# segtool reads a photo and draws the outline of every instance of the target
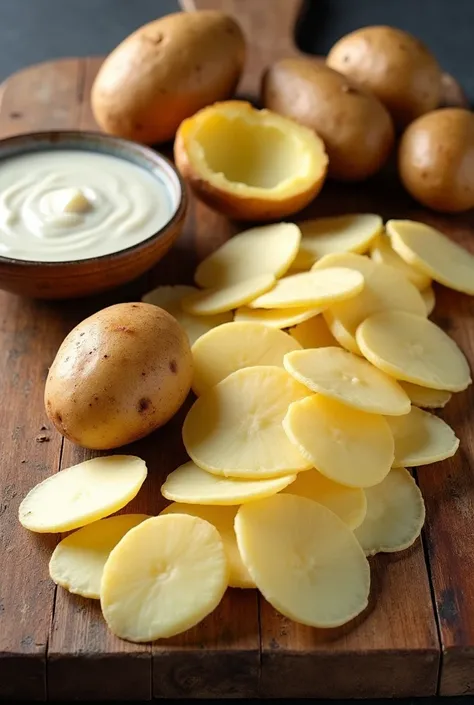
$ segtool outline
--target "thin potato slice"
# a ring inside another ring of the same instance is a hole
[[[436,301],[435,294],[433,288],[430,286],[420,292],[426,307],[427,316],[430,316],[433,311],[435,307]]]
[[[422,290],[426,289],[431,283],[431,278],[425,273],[414,266],[410,265],[396,253],[392,247],[390,239],[387,235],[380,234],[373,242],[370,251],[371,258],[374,262],[388,265],[394,267],[399,270],[415,285],[417,289]]]
[[[469,294],[474,296],[474,255],[458,245],[438,230],[423,223],[406,220],[391,220],[386,223],[387,232],[390,236],[394,250],[408,263],[418,268],[436,281],[452,289]]]
[[[100,599],[100,588],[103,570],[110,553],[127,532],[150,517],[142,514],[126,514],[111,517],[97,521],[78,530],[64,538],[56,547],[52,555],[49,565],[50,576],[53,581],[70,592],[87,598]]]
[[[195,280],[198,285],[204,288],[214,288],[238,282],[264,274],[269,274],[277,278],[283,275],[289,267],[297,254],[301,238],[301,233],[299,227],[292,223],[277,223],[253,228],[238,234],[231,238],[199,264],[195,272]]]
[[[405,416],[397,418],[391,417],[387,419],[395,440],[395,454],[394,467],[414,467],[434,463],[453,456],[459,447],[459,441],[451,427],[438,417],[413,406],[410,413]]]
[[[361,354],[354,335],[347,329],[343,323],[332,314],[331,309],[328,309],[323,312],[323,316],[330,331],[341,347],[355,354],[361,355]]]
[[[181,306],[181,302],[183,298],[200,291],[194,287],[182,285],[174,286],[160,286],[149,292],[142,297],[143,302],[152,304],[164,309],[174,317],[184,329],[188,336],[191,345],[202,335],[215,327],[232,320],[232,312],[226,312],[210,316],[197,316],[184,312]]]
[[[163,496],[175,502],[205,505],[237,505],[276,494],[295,481],[297,475],[286,475],[281,477],[264,480],[242,480],[217,476],[199,468],[194,462],[188,462],[170,473],[161,489]]]
[[[154,517],[143,522],[127,533],[111,553],[104,567],[101,588],[101,604],[103,615],[110,629],[116,636],[135,642],[145,642],[173,636],[194,626],[215,609],[221,600],[228,585],[229,570],[223,543],[216,528],[203,519],[183,514]]]
[[[394,457],[394,439],[389,426],[384,417],[350,408],[334,400],[318,394],[291,404],[282,425],[290,440],[295,443],[302,454],[324,475],[335,482],[350,487],[360,488],[372,486],[382,481],[391,468]]]
[[[192,386],[196,395],[200,395],[235,371],[247,367],[263,365],[273,365],[283,367],[283,357],[288,352],[300,349],[299,343],[286,333],[280,330],[271,328],[262,323],[240,322],[233,322],[221,326],[201,337],[192,347],[194,373]]]
[[[242,588],[256,588],[255,584],[242,561],[237,544],[234,526],[234,522],[238,507],[236,506],[205,506],[186,504],[182,504],[174,502],[163,510],[159,515],[174,514],[187,514],[198,517],[207,521],[214,526],[218,531],[223,543],[229,567],[229,587]]]
[[[219,475],[249,479],[260,479],[291,474],[297,471],[309,469],[311,465],[288,439],[282,427],[282,421],[291,403],[303,398],[309,394],[308,390],[297,382],[281,367],[248,367],[233,373],[200,397],[193,405],[187,415],[183,427],[183,440],[187,451],[192,460],[204,470]]]
[[[463,391],[471,382],[469,366],[465,357],[454,341],[435,324],[423,317],[400,311],[387,311],[370,317],[357,329],[357,341],[364,355],[372,364],[395,378],[431,388],[452,391]]]
[[[369,413],[398,416],[409,413],[411,405],[409,397],[394,379],[382,372],[365,360],[338,347],[327,347],[318,349],[298,350],[286,354],[284,358],[284,367],[295,379],[313,391],[349,406]]]
[[[206,289],[185,297],[182,301],[182,307],[185,312],[199,316],[205,316],[214,315],[230,311],[248,303],[257,297],[271,289],[275,283],[275,278],[271,275],[263,275],[218,288]]]
[[[367,607],[370,585],[370,571],[368,562],[354,534],[344,522],[326,507],[307,498],[288,494],[282,494],[244,505],[238,511],[235,522],[238,546],[243,560],[258,588],[271,605],[285,616],[297,622],[311,626],[326,628],[339,626],[351,620]]]
[[[298,324],[293,328],[289,332],[292,337],[299,342],[302,347],[307,349],[325,347],[333,347],[338,345],[338,343],[331,333],[325,320],[322,315],[312,317],[308,320]]]
[[[409,472],[403,468],[396,468],[391,470],[385,479],[379,484],[365,490],[367,501],[367,512],[363,523],[355,531],[355,536],[359,541],[365,553],[370,556],[380,552],[395,552],[403,550],[412,545],[421,533],[425,517],[425,507],[421,493]]]
[[[19,508],[19,519],[21,524],[31,531],[42,533],[56,533],[70,531],[103,518],[121,509],[137,495],[147,475],[146,462],[135,456],[117,455],[105,457],[97,457],[56,473],[34,487],[23,500]]]
[[[272,289],[254,299],[247,305],[251,308],[282,309],[305,306],[314,307],[329,306],[335,302],[344,300],[353,297],[362,290],[364,283],[364,278],[359,272],[340,267],[335,267],[321,272],[305,272],[280,279]]]
[[[283,490],[283,492],[308,498],[325,506],[332,511],[353,530],[361,524],[365,517],[367,504],[364,490],[357,488],[351,488],[338,484],[327,478],[315,469],[311,469],[297,474],[295,482]]]
[[[321,308],[305,307],[282,309],[252,309],[248,307],[240,307],[235,313],[235,322],[260,322],[271,327],[281,329],[291,327],[311,319],[321,313]]]
[[[413,405],[423,408],[442,408],[448,403],[452,396],[452,394],[444,390],[440,390],[432,389],[408,382],[400,381],[399,384],[405,391],[409,397]]]

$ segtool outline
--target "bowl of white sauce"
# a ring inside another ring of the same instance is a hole
[[[137,277],[157,263],[167,252],[181,232],[186,210],[186,191],[177,170],[170,161],[150,148],[125,140],[93,132],[55,131],[15,136],[0,141],[0,288],[30,297],[51,299],[81,297],[116,287]]]

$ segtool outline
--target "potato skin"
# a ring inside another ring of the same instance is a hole
[[[328,176],[343,181],[361,181],[378,172],[388,158],[394,143],[394,130],[391,118],[384,106],[373,96],[339,73],[329,68],[320,60],[297,58],[278,61],[269,68],[263,77],[262,88],[262,101],[266,107],[313,129],[324,141],[329,158]]]
[[[199,12],[172,14],[143,26],[124,40],[106,59],[94,82],[91,95],[93,113],[99,125],[108,133],[147,144],[162,142],[172,139],[181,121],[206,105],[232,95],[240,77],[245,58],[245,41],[239,25],[230,17],[219,11],[203,11]]]
[[[45,405],[48,416],[59,432],[73,442],[88,448],[99,449],[116,448],[141,438],[164,424],[176,413],[189,392],[192,376],[192,356],[186,334],[173,317],[158,307],[142,303],[123,303],[106,308],[83,321],[70,332],[63,342],[50,369],[45,388]]]
[[[360,29],[343,37],[332,47],[327,58],[328,66],[355,80],[358,84],[372,91],[390,112],[397,126],[402,128],[421,115],[435,109],[440,105],[442,89],[442,72],[435,58],[423,43],[408,33],[392,27],[384,26],[373,26]]]
[[[400,141],[398,157],[398,167],[401,180],[406,189],[417,201],[437,211],[444,212],[460,212],[474,207],[474,115],[468,110],[452,108],[444,108],[429,113],[419,118],[408,126]]]

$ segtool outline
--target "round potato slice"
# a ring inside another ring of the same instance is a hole
[[[277,278],[283,275],[290,266],[298,251],[301,238],[301,233],[299,227],[292,223],[277,223],[253,228],[238,234],[231,238],[199,264],[195,272],[195,280],[198,285],[205,288],[212,288],[221,287],[265,274],[269,274]]]
[[[218,314],[230,311],[250,302],[257,297],[271,289],[275,283],[275,278],[271,275],[264,274],[253,278],[218,288],[208,289],[203,290],[185,297],[182,301],[183,310],[189,314],[193,314],[199,316],[205,316]]]
[[[333,512],[352,529],[361,525],[366,513],[366,497],[363,489],[351,488],[341,485],[330,480],[316,470],[312,469],[297,474],[295,482],[283,490],[283,492],[308,498],[325,506]]]
[[[442,408],[448,403],[452,396],[452,394],[444,390],[438,390],[420,386],[409,382],[400,381],[399,384],[405,391],[409,397],[413,405],[423,408]]]
[[[174,286],[161,286],[149,292],[142,297],[143,302],[152,304],[164,309],[174,317],[184,329],[188,336],[191,345],[202,335],[215,327],[232,320],[232,312],[226,312],[210,316],[197,316],[184,312],[181,306],[181,302],[184,297],[197,293],[199,290],[194,287],[182,285]]]
[[[260,322],[271,327],[281,329],[290,327],[311,319],[316,316],[321,312],[321,308],[303,307],[299,307],[284,309],[253,309],[246,307],[242,307],[236,310],[234,320],[236,322]]]
[[[370,569],[365,555],[353,533],[343,521],[326,507],[304,497],[287,494],[281,494],[241,506],[237,513],[235,524],[238,545],[242,558],[258,588],[271,605],[288,618],[306,625],[325,628],[336,627],[349,621],[364,610],[367,605],[370,586]]]
[[[293,328],[289,332],[292,337],[299,342],[302,347],[308,349],[312,348],[331,347],[337,346],[338,343],[332,334],[323,316],[317,315],[308,320],[298,324]]]
[[[469,294],[474,295],[474,255],[458,245],[438,230],[423,223],[406,220],[391,220],[386,223],[387,233],[390,235],[393,249],[409,264],[415,266],[436,281],[452,289]]]
[[[298,350],[287,353],[284,358],[284,368],[296,379],[312,391],[339,401],[346,405],[369,413],[398,416],[409,413],[411,406],[410,399],[397,382],[362,358],[338,347],[327,347],[318,349]]]
[[[233,322],[221,326],[201,337],[192,348],[194,373],[192,387],[196,395],[200,395],[235,371],[247,367],[265,365],[283,366],[284,355],[288,352],[300,349],[299,343],[293,338],[283,331],[269,327],[262,323],[240,322]]]
[[[163,496],[175,502],[205,505],[237,505],[276,494],[295,481],[297,475],[286,475],[281,477],[264,480],[242,480],[217,476],[199,468],[194,462],[188,462],[170,473],[161,489]]]
[[[249,479],[259,479],[287,475],[297,471],[309,469],[312,464],[302,456],[298,449],[287,437],[282,426],[282,421],[291,403],[307,396],[309,392],[305,387],[297,382],[281,367],[248,367],[235,372],[202,395],[193,405],[187,415],[183,427],[183,441],[190,458],[204,470],[219,475]]]
[[[409,472],[403,468],[394,468],[380,484],[365,490],[367,501],[367,512],[363,523],[355,531],[355,536],[359,541],[366,555],[373,555],[379,552],[395,552],[403,550],[412,545],[421,533],[425,517],[425,507],[421,493]]]
[[[236,506],[202,506],[198,505],[182,504],[174,502],[163,510],[159,515],[174,514],[188,514],[192,516],[196,516],[207,521],[214,526],[218,531],[223,543],[229,567],[229,587],[244,588],[256,588],[255,584],[242,561],[237,544],[234,526],[234,522],[238,507]]]
[[[328,306],[336,302],[353,297],[362,290],[364,283],[364,278],[359,272],[340,267],[335,267],[321,272],[305,272],[289,276],[278,280],[274,288],[259,296],[247,305],[251,308],[264,308],[268,309],[288,308],[306,306],[314,307]]]
[[[390,239],[387,235],[380,234],[373,242],[370,251],[371,258],[375,262],[385,264],[394,267],[402,272],[419,290],[423,290],[429,286],[431,282],[431,278],[422,271],[413,266],[408,264],[396,253],[392,247]]]
[[[291,441],[296,444],[301,453],[324,475],[335,482],[350,487],[362,488],[378,484],[388,473],[394,460],[394,438],[385,417],[350,408],[332,399],[317,395],[292,403],[283,422],[284,429]]]
[[[397,418],[391,417],[387,419],[395,440],[395,454],[394,467],[414,467],[434,463],[453,456],[459,447],[459,441],[451,427],[438,417],[413,406],[410,413],[405,416]]]
[[[322,314],[327,326],[339,345],[350,352],[360,355],[361,354],[354,335],[347,329],[343,323],[332,314],[331,309],[327,309]]]
[[[228,585],[229,570],[223,543],[216,528],[202,518],[182,514],[149,518],[127,533],[112,551],[104,567],[101,585],[101,604],[103,615],[111,631],[118,637],[135,642],[145,642],[173,636],[194,626],[215,609],[221,600]]]
[[[70,531],[103,518],[121,509],[137,495],[147,475],[146,463],[136,456],[116,455],[105,457],[97,457],[56,473],[34,487],[21,502],[19,509],[19,520],[24,527],[32,531],[42,533],[56,533]]]
[[[435,295],[433,288],[430,286],[420,292],[426,307],[427,315],[430,316],[433,311],[435,307],[436,302]]]
[[[387,311],[370,317],[361,324],[357,331],[357,341],[364,355],[372,364],[395,378],[431,388],[452,391],[463,391],[471,382],[469,366],[465,357],[454,341],[437,326],[426,318],[400,311]]]
[[[100,588],[103,569],[111,551],[129,530],[150,517],[142,514],[126,514],[111,517],[97,521],[78,530],[63,539],[56,547],[52,555],[49,565],[50,576],[53,581],[70,592],[87,598],[100,599]]]

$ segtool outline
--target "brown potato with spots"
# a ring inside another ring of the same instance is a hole
[[[50,369],[45,388],[45,405],[48,416],[60,433],[73,442],[88,448],[102,450],[119,447],[145,436],[164,424],[177,412],[189,392],[192,376],[192,356],[186,333],[172,316],[158,307],[143,303],[122,303],[104,309],[84,320],[70,332],[61,345]]]

